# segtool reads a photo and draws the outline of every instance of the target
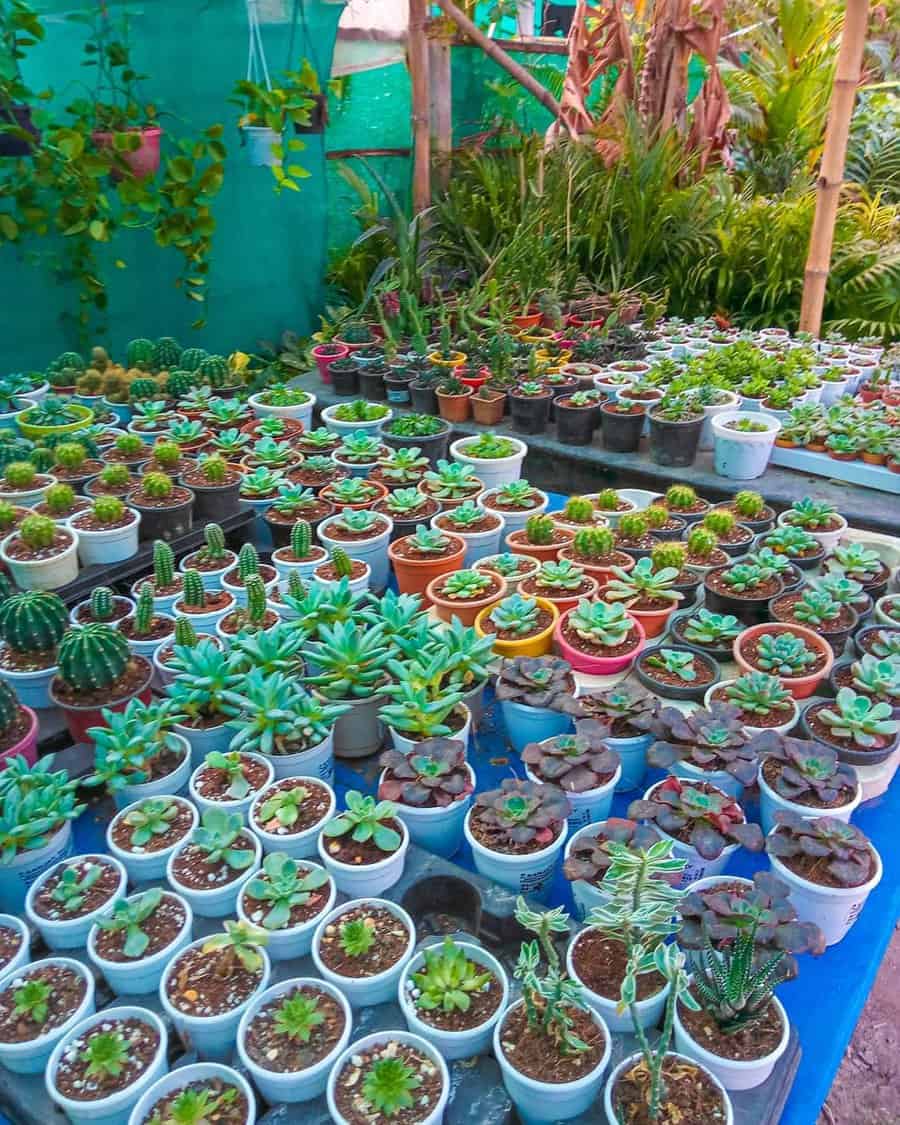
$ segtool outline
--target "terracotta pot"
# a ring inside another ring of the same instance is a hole
[[[551,613],[552,619],[549,625],[541,632],[533,636],[520,640],[495,640],[493,650],[497,656],[506,657],[547,655],[552,651],[554,630],[560,615],[554,604],[538,597],[537,602],[539,607]],[[488,635],[481,625],[493,607],[487,606],[477,614],[474,623],[477,632],[482,636]]]
[[[472,413],[475,421],[483,425],[496,425],[502,420],[506,405],[506,393],[497,391],[493,393],[492,397],[486,399],[475,393],[470,399]]]
[[[399,592],[424,595],[428,586],[434,579],[461,568],[466,549],[466,542],[452,533],[446,533],[448,538],[459,548],[451,555],[437,560],[426,558],[415,560],[399,556],[396,550],[398,540],[388,546],[388,556],[393,568]]]
[[[64,713],[67,726],[74,742],[93,745],[93,741],[87,733],[90,728],[105,725],[102,712],[106,710],[117,712],[124,711],[131,699],[136,697],[145,703],[150,703],[152,696],[150,684],[154,671],[152,663],[142,656],[133,655],[132,659],[145,666],[146,675],[141,687],[130,696],[108,703],[103,707],[83,707],[64,703],[57,698],[54,689],[54,680],[50,685],[50,698]]]
[[[336,344],[318,345],[312,349],[312,355],[316,362],[322,382],[327,384],[331,382],[330,366],[334,362],[349,355],[349,350],[346,345]],[[326,349],[336,349],[332,352],[326,351]]]
[[[571,547],[564,547],[559,552],[558,556],[559,560],[567,560],[582,568],[586,574],[596,579],[600,587],[613,577],[612,568],[586,563],[575,556]],[[636,559],[628,554],[627,562],[623,562],[618,569],[630,572],[636,564]]]
[[[508,534],[505,539],[506,550],[513,553],[527,555],[540,561],[555,561],[559,558],[561,550],[570,546],[575,534],[570,528],[557,528],[566,534],[565,541],[559,541],[554,544],[542,545],[531,544],[527,542],[525,529],[521,529]]]
[[[513,323],[518,330],[523,331],[537,326],[541,323],[542,315],[540,311],[512,317]]]
[[[627,612],[641,627],[646,639],[661,635],[667,627],[669,619],[678,607],[678,603],[673,603],[670,607],[660,610],[642,611],[627,607]],[[604,600],[605,587],[601,585],[597,596],[599,600]]]
[[[435,593],[435,587],[439,582],[442,575],[437,575],[428,584],[425,590],[425,599],[433,605],[439,618],[448,623],[455,619],[459,620],[463,625],[470,626],[476,623],[477,616],[488,611],[509,592],[506,582],[498,575],[494,575],[501,583],[501,589],[482,599],[461,603],[455,600],[444,599]]]
[[[580,601],[585,600],[591,601],[595,599],[599,585],[596,578],[585,573],[585,578],[590,580],[590,587],[587,592],[572,596],[555,596],[545,592],[537,593],[531,589],[519,590],[524,596],[534,597],[539,596],[555,605],[561,616],[570,609],[575,607]]]
[[[473,392],[471,388],[466,388],[466,393],[458,395],[449,395],[440,391],[436,391],[439,413],[441,417],[450,422],[459,422],[467,420],[470,414],[470,402]]]
[[[826,662],[822,669],[809,675],[792,677],[777,676],[782,686],[788,690],[795,699],[802,699],[811,696],[820,682],[828,678],[834,662],[834,653],[827,641],[811,629],[800,625],[784,623],[765,623],[752,626],[741,633],[733,642],[733,656],[742,674],[759,670],[746,661],[742,654],[743,647],[761,634],[766,633],[778,634],[788,632],[801,637],[808,646],[825,654]]]

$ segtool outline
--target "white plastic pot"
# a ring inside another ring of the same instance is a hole
[[[49,839],[43,847],[18,853],[9,863],[0,863],[0,909],[21,914],[30,886],[48,870],[73,854],[72,824],[67,820]]]
[[[632,1054],[617,1065],[608,1078],[604,1090],[604,1109],[607,1125],[620,1125],[620,1119],[614,1110],[612,1097],[619,1075],[624,1071],[628,1070],[642,1059],[641,1054]],[[724,1116],[720,1125],[734,1125],[734,1114],[732,1104],[727,1092],[718,1079],[712,1072],[701,1066],[720,1090],[723,1102]],[[673,1051],[669,1051],[666,1056],[685,1059],[700,1066],[696,1059],[689,1059],[683,1055],[678,1055]]]
[[[836,380],[822,380],[822,392],[820,400],[823,406],[830,406],[846,393],[849,382],[849,377]]]
[[[578,975],[574,963],[574,948],[578,940],[588,930],[581,930],[569,944],[566,956],[566,965],[569,976],[582,984],[585,1000],[593,1010],[599,1014],[610,1031],[633,1034],[633,1023],[630,1009],[626,1009],[621,1014],[618,1010],[619,997],[611,998],[598,993],[589,988]],[[671,986],[667,982],[659,992],[642,1000],[636,1001],[635,1007],[639,1024],[645,1030],[656,1027],[662,1016]]]
[[[409,832],[401,819],[402,841],[398,849],[384,859],[373,864],[354,866],[333,859],[326,850],[329,839],[321,829],[318,841],[318,851],[323,863],[335,882],[339,891],[351,897],[363,895],[377,895],[393,886],[402,876],[409,843]]]
[[[495,1027],[493,1038],[494,1054],[499,1064],[504,1085],[515,1106],[523,1125],[542,1125],[570,1119],[588,1111],[598,1097],[610,1059],[612,1039],[602,1017],[592,1009],[593,1018],[605,1035],[605,1049],[600,1061],[594,1069],[579,1079],[565,1083],[544,1082],[529,1077],[516,1070],[508,1060],[502,1046],[502,1029],[504,1021],[500,1020]],[[506,1011],[511,1012],[523,1002],[518,1001]]]
[[[156,652],[161,646],[170,642],[174,635],[174,618],[167,614],[157,612],[156,616],[164,618],[169,622],[169,631],[161,637],[145,639],[132,637],[128,637],[128,644],[132,653],[142,656],[152,662]]]
[[[378,436],[382,427],[388,423],[393,418],[393,411],[388,407],[383,415],[370,421],[342,421],[336,418],[335,414],[341,404],[336,404],[323,409],[321,413],[322,422],[328,430],[343,435],[349,433],[364,433]]]
[[[832,530],[805,529],[823,546],[827,555],[831,555],[847,531],[847,521],[839,513],[834,513],[835,517],[840,521],[839,526]],[[789,512],[785,511],[779,514],[777,521],[778,527],[792,526],[788,518]]]
[[[336,1084],[344,1065],[352,1056],[373,1046],[395,1041],[411,1046],[428,1057],[439,1070],[442,1077],[442,1092],[438,1101],[433,1110],[419,1121],[416,1125],[438,1125],[442,1122],[449,1095],[450,1085],[449,1075],[446,1064],[438,1051],[425,1040],[408,1032],[388,1030],[375,1032],[357,1040],[345,1049],[334,1064],[329,1077],[326,1091],[328,1110],[335,1125],[350,1125],[337,1108],[334,1095]]]
[[[392,727],[387,726],[395,749],[401,753],[406,754],[414,752],[421,740],[409,738],[401,732]],[[471,713],[465,704],[461,703],[456,706],[461,707],[465,710],[465,721],[463,727],[451,737],[455,740],[462,742],[464,747],[468,747],[471,728]]]
[[[711,1052],[698,1043],[683,1025],[677,1005],[674,1020],[674,1043],[678,1052],[699,1063],[729,1091],[739,1091],[757,1088],[769,1078],[776,1064],[787,1048],[790,1037],[790,1024],[783,1006],[774,995],[772,999],[782,1020],[783,1033],[778,1045],[773,1051],[759,1059],[746,1061],[726,1059]]]
[[[861,802],[863,794],[861,785],[858,781],[855,797],[848,804],[835,808],[824,809],[805,806],[785,799],[772,789],[766,781],[761,766],[757,777],[760,793],[760,821],[763,833],[768,834],[775,827],[774,816],[777,811],[790,811],[807,819],[826,816],[849,824],[852,815]]]
[[[462,561],[463,568],[469,568],[481,559],[495,555],[500,551],[501,543],[505,541],[507,529],[504,515],[496,511],[487,512],[498,520],[497,527],[485,530],[469,532],[458,528],[454,525],[448,528],[438,522],[446,513],[438,513],[430,520],[430,527],[445,533],[449,531],[463,540],[465,544],[465,554]]]
[[[47,1092],[73,1125],[127,1125],[131,1111],[143,1093],[167,1071],[168,1034],[162,1020],[153,1012],[144,1008],[132,1006],[120,1006],[106,1009],[88,1016],[70,1030],[56,1045],[48,1063],[45,1081]],[[55,1086],[55,1075],[61,1059],[69,1044],[98,1024],[111,1020],[122,1020],[137,1019],[155,1029],[159,1037],[157,1050],[144,1072],[128,1087],[102,1098],[91,1100],[71,1100],[60,1093]]]
[[[189,779],[188,790],[190,798],[198,808],[202,817],[203,813],[211,809],[218,809],[231,814],[239,814],[246,825],[250,807],[259,792],[268,787],[274,779],[274,770],[271,759],[259,754],[241,751],[243,757],[262,764],[266,768],[267,777],[260,789],[254,790],[242,799],[212,800],[202,796],[197,789],[197,779],[206,766],[205,760],[195,768]]]
[[[348,901],[331,910],[319,923],[314,934],[311,952],[316,969],[322,979],[337,987],[353,1007],[367,1008],[396,998],[398,985],[405,966],[412,956],[416,941],[415,926],[411,917],[401,906],[390,901],[372,897],[366,897]],[[329,968],[319,956],[319,949],[326,927],[336,925],[344,914],[361,906],[388,910],[403,924],[408,933],[408,944],[402,955],[394,965],[380,973],[366,977],[349,977],[340,975]]]
[[[106,913],[115,900],[124,896],[127,884],[127,874],[121,863],[113,857],[88,853],[84,856],[74,857],[61,862],[68,864],[81,859],[94,859],[115,869],[119,877],[118,887],[106,902],[96,909],[76,918],[53,920],[41,917],[34,909],[34,901],[42,885],[60,865],[55,865],[32,883],[25,901],[25,912],[30,924],[38,930],[50,950],[80,949],[85,945],[89,932],[97,917]]]
[[[496,494],[496,488],[480,493],[476,499],[477,506],[490,513],[502,516],[504,523],[504,535],[524,528],[529,517],[545,513],[550,500],[545,492],[536,489],[535,491],[540,498],[540,503],[536,506],[520,511],[501,510],[490,507],[486,502]]]
[[[837,944],[844,938],[862,911],[870,893],[880,882],[883,872],[882,858],[873,847],[876,865],[875,873],[869,881],[857,887],[825,887],[811,882],[795,874],[775,856],[768,856],[773,872],[790,887],[789,898],[801,920],[815,923],[822,931],[828,946]]]
[[[23,672],[6,669],[0,670],[0,679],[8,683],[15,693],[20,703],[34,710],[45,710],[55,706],[49,695],[49,684],[58,671],[58,666],[54,664],[45,669]]]
[[[114,607],[116,601],[124,601],[127,607],[123,609],[117,616],[116,614],[106,623],[114,627],[127,617],[134,613],[136,607],[132,599],[119,594],[115,594],[113,599]],[[81,624],[79,617],[79,613],[82,608],[90,606],[90,597],[77,603],[70,612],[70,621],[74,624]]]
[[[306,859],[317,855],[317,841],[322,825],[334,816],[336,805],[336,798],[333,788],[320,778],[315,777],[328,791],[330,800],[327,812],[319,822],[302,831],[294,833],[276,834],[268,832],[261,827],[257,819],[259,808],[271,796],[272,784],[256,794],[252,802],[248,817],[249,827],[260,840],[265,854],[281,853],[297,860]],[[289,775],[302,777],[316,775]]]
[[[154,612],[158,614],[163,613],[171,615],[178,614],[188,616],[198,633],[210,631],[203,628],[199,625],[196,619],[198,615],[185,614],[180,610],[176,611],[175,604],[182,596],[182,591],[178,589],[170,593],[159,595],[154,594],[153,598]],[[131,598],[136,602],[140,592],[140,587],[149,579],[141,578],[132,583],[130,594]],[[180,575],[176,575],[175,582],[177,582]]]
[[[778,419],[764,412],[742,409],[728,411],[713,417],[711,422],[714,442],[714,465],[716,473],[729,479],[740,480],[756,479],[763,474],[768,464],[777,434],[782,428]],[[727,428],[727,424],[748,416],[767,427],[762,431],[740,431]]]
[[[330,537],[328,533],[330,527],[342,517],[338,515],[331,516],[322,521],[317,528],[317,535],[320,543],[329,553],[336,547],[342,547],[350,559],[365,562],[369,567],[371,572],[369,581],[372,589],[380,593],[387,585],[390,574],[390,566],[387,550],[393,528],[393,522],[388,516],[381,514],[380,519],[386,522],[386,529],[372,538],[360,541],[346,541]]]
[[[230,916],[235,912],[236,903],[243,885],[259,870],[262,852],[260,840],[247,830],[252,841],[255,854],[254,861],[245,869],[239,872],[236,878],[216,888],[204,890],[196,890],[178,883],[174,875],[174,864],[179,852],[190,844],[190,838],[184,841],[169,855],[166,868],[166,878],[171,888],[188,901],[195,915],[202,918],[218,918]]]
[[[247,607],[247,592],[244,586],[229,581],[226,573],[221,580],[221,588],[231,594],[234,600],[234,604],[227,612],[236,607],[243,608]],[[267,597],[276,589],[278,582],[277,572],[271,577],[263,580],[264,589]],[[227,613],[223,613],[218,616],[216,620],[217,625]],[[236,569],[232,566],[231,570]]]
[[[308,398],[304,402],[289,406],[276,406],[264,404],[261,400],[263,392],[249,396],[248,403],[258,418],[275,417],[286,419],[291,419],[301,422],[306,430],[311,428],[313,411],[316,401],[316,396],[310,392],[305,392]]]
[[[134,961],[113,962],[104,958],[96,950],[96,942],[101,930],[95,921],[90,931],[87,942],[87,953],[89,958],[106,979],[111,989],[118,995],[138,995],[156,992],[164,970],[168,962],[190,944],[193,921],[193,916],[190,906],[182,896],[166,891],[177,899],[185,912],[185,919],[181,929],[174,939],[164,948],[151,956]],[[131,895],[128,901],[133,901],[141,895]]]
[[[894,607],[895,611],[897,606],[900,606],[900,597],[895,593],[890,593],[883,596],[876,601],[874,607],[874,614],[876,623],[883,626],[896,627],[900,624],[900,619],[896,616],[892,616],[888,611],[888,607]],[[5,677],[10,673],[4,673]]]
[[[245,1009],[267,988],[271,971],[270,961],[265,949],[258,949],[262,964],[260,982],[256,989],[245,1001],[229,1011],[216,1016],[205,1017],[186,1014],[173,1006],[167,995],[167,980],[177,966],[179,957],[173,958],[165,968],[159,988],[159,999],[164,1012],[173,1023],[186,1049],[193,1049],[203,1058],[218,1061],[229,1060],[233,1051],[238,1026]],[[191,949],[202,946],[208,939],[202,938],[191,943],[186,949]]]
[[[582,922],[594,907],[603,906],[609,902],[609,896],[598,887],[584,880],[575,880],[570,883],[575,909],[575,915]],[[586,825],[571,835],[566,843],[564,854],[564,861],[568,859],[577,842],[583,837],[595,837],[601,833],[606,822],[602,821]]]
[[[129,1118],[128,1125],[144,1125],[157,1103],[168,1095],[193,1083],[207,1081],[217,1078],[239,1089],[246,1100],[248,1108],[243,1125],[255,1125],[256,1113],[254,1094],[247,1080],[237,1071],[225,1065],[213,1063],[196,1063],[176,1068],[157,1080],[152,1086],[141,1095]]]
[[[494,489],[521,478],[522,465],[528,450],[526,443],[517,438],[510,437],[505,439],[515,443],[516,451],[507,457],[490,459],[473,457],[466,454],[466,447],[478,441],[477,437],[468,436],[457,439],[450,444],[449,452],[452,460],[467,465],[483,483],[485,489]]]
[[[310,952],[314,934],[322,917],[333,908],[336,896],[336,889],[332,879],[326,885],[328,889],[328,897],[320,912],[314,917],[296,926],[277,930],[266,929],[268,940],[266,947],[269,957],[273,962],[282,961],[305,956]],[[237,913],[239,918],[259,928],[264,928],[262,918],[258,919],[251,918],[247,913],[243,900],[243,891],[246,885],[238,896],[237,905]],[[304,861],[304,866],[321,871],[320,865],[309,861]]]
[[[127,785],[113,794],[115,804],[118,809],[123,809],[132,804],[151,798],[181,794],[186,788],[191,770],[191,753],[189,744],[182,736],[173,735],[182,744],[183,754],[181,762],[173,771],[161,778],[147,782]]]
[[[20,945],[18,951],[0,970],[3,976],[12,972],[30,961],[30,931],[20,917],[9,914],[0,914],[0,926],[14,930],[20,935]]]
[[[621,775],[615,787],[615,792],[627,792],[638,788],[643,784],[647,770],[647,752],[654,741],[652,733],[629,737],[609,737],[605,740],[608,747],[616,752],[620,759]]]
[[[226,752],[234,736],[234,730],[223,721],[220,725],[203,728],[194,728],[181,724],[175,724],[173,729],[189,742],[191,749],[191,765],[195,768],[204,762],[207,754],[214,751]]]
[[[69,528],[65,530],[72,536],[72,542],[60,552],[47,559],[30,561],[12,558],[7,552],[8,545],[17,532],[7,536],[0,545],[0,557],[9,570],[16,585],[23,590],[55,590],[75,580],[78,574],[78,534]]]
[[[369,590],[371,582],[371,568],[368,562],[364,562],[365,570],[363,574],[356,578],[352,578],[348,580],[349,589],[353,593],[361,595]],[[320,575],[316,572],[321,563],[314,568],[313,579],[316,583],[322,586],[336,586],[339,580],[335,579],[325,578]]]
[[[164,878],[169,856],[177,850],[190,835],[199,822],[199,815],[195,806],[185,798],[178,798],[178,803],[190,810],[191,824],[185,836],[168,847],[154,852],[139,853],[127,851],[119,847],[113,839],[113,828],[127,813],[142,802],[137,801],[119,811],[107,827],[106,842],[108,850],[124,867],[132,883],[140,883]]]
[[[327,552],[314,544],[314,553],[307,559],[290,561],[279,556],[281,551],[289,552],[290,548],[279,548],[272,552],[271,563],[276,569],[280,583],[283,589],[287,588],[287,581],[292,573],[297,573],[304,582],[312,577],[315,567],[327,559]]]
[[[177,616],[184,616],[188,618],[197,633],[215,634],[217,623],[235,608],[236,603],[232,593],[232,600],[223,607],[213,610],[186,613],[178,595],[173,599],[172,612]]]
[[[713,418],[723,413],[736,410],[738,406],[738,396],[734,392],[722,390],[721,394],[727,398],[722,403],[703,406],[704,420],[697,449],[707,451],[712,450],[714,446],[714,436],[712,424]]]
[[[67,522],[68,529],[75,532],[78,538],[77,547],[78,556],[82,566],[105,565],[129,559],[137,553],[141,515],[138,510],[127,508],[133,519],[126,526],[100,530],[90,530],[73,525],[73,520],[77,520],[81,512],[70,518]]]
[[[50,965],[64,966],[83,978],[86,984],[86,991],[79,1005],[66,1021],[52,1030],[34,1039],[19,1043],[0,1043],[0,1063],[8,1070],[17,1074],[39,1074],[43,1072],[56,1045],[70,1029],[95,1010],[95,985],[93,973],[80,961],[64,957],[49,957],[31,963],[28,967],[30,972]],[[4,990],[22,974],[22,968],[6,968],[0,978],[0,991]]]
[[[717,859],[705,859],[692,847],[670,836],[654,824],[653,826],[661,838],[671,841],[673,857],[686,860],[686,866],[677,887],[681,890],[689,884],[708,877],[721,874],[726,868],[731,857],[741,846],[737,843],[727,845]],[[653,800],[652,794],[658,783],[650,787],[644,794],[643,800]]]
[[[621,765],[619,765],[610,780],[603,785],[583,792],[564,791],[572,810],[567,819],[569,833],[607,818],[611,809],[614,791],[621,777]],[[541,783],[541,779],[526,765],[526,774],[529,780],[536,783]]]
[[[309,977],[297,977],[272,985],[263,993],[257,995],[241,1016],[237,1037],[237,1051],[242,1064],[267,1102],[272,1104],[285,1103],[292,1104],[310,1101],[324,1093],[332,1066],[349,1041],[352,1028],[352,1011],[343,993],[330,982]],[[245,1041],[250,1024],[261,1009],[285,994],[305,985],[330,995],[341,1007],[345,1020],[344,1029],[332,1050],[315,1064],[301,1071],[281,1072],[268,1069],[255,1062],[246,1050]]]
[[[745,724],[743,730],[749,734],[754,735],[767,730],[772,730],[782,734],[787,734],[797,723],[799,716],[799,708],[795,700],[792,698],[788,700],[791,706],[787,719],[782,723],[775,726],[757,727]],[[732,678],[718,681],[710,686],[704,696],[704,707],[709,708],[713,701],[712,696],[715,691],[733,684],[737,681]],[[720,784],[717,780],[715,784]]]
[[[471,809],[464,822],[464,834],[472,850],[475,867],[479,874],[496,882],[517,894],[530,895],[539,898],[548,892],[554,876],[559,853],[564,845],[566,833],[563,829],[554,841],[546,847],[535,852],[523,855],[505,854],[487,849],[475,838],[470,829]]]
[[[491,1050],[494,1028],[503,1016],[509,1002],[509,986],[507,976],[500,962],[492,955],[480,946],[464,942],[456,942],[457,946],[469,960],[491,971],[500,985],[503,994],[498,1007],[486,1021],[474,1028],[457,1031],[443,1030],[428,1023],[419,1017],[418,1010],[407,986],[413,974],[424,967],[424,953],[421,949],[405,966],[399,982],[397,993],[398,1002],[409,1030],[431,1043],[444,1059],[450,1061],[487,1053]]]
[[[473,799],[473,792],[445,807],[414,807],[396,801],[396,815],[406,826],[412,843],[438,855],[449,858],[457,853],[463,842],[463,824]],[[471,781],[475,785],[475,774],[471,766],[466,765]],[[379,780],[379,786],[384,779],[387,771],[382,771]]]
[[[273,149],[282,144],[282,136],[274,130],[265,126],[252,126],[246,125],[241,127],[242,141],[247,150],[248,161],[251,166],[258,167],[267,167],[280,166],[282,162],[281,158],[276,155]]]
[[[2,499],[15,506],[33,508],[45,500],[47,491],[57,481],[54,476],[47,474],[38,474],[36,480],[44,482],[19,491],[11,490],[5,490],[2,495]]]
[[[208,591],[214,591],[222,588],[221,581],[224,574],[235,566],[237,559],[235,553],[228,551],[227,560],[220,568],[213,570],[198,570],[203,588]],[[182,559],[179,564],[179,571],[182,575],[188,568],[185,564],[187,559]]]
[[[304,776],[318,779],[331,787],[334,776],[333,731],[330,731],[327,737],[320,743],[306,750],[293,754],[273,756],[270,760],[276,780],[299,776]]]

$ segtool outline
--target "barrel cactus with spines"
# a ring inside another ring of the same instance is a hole
[[[78,442],[64,442],[56,447],[56,462],[65,469],[76,470],[82,466],[87,458],[87,452],[84,446]]]
[[[103,486],[116,489],[126,487],[130,481],[130,474],[127,465],[115,464],[106,465],[99,475],[99,479]]]
[[[564,515],[567,520],[579,523],[588,523],[591,521],[594,511],[593,503],[586,497],[580,496],[571,496],[567,502],[564,509]]]
[[[196,609],[205,609],[207,604],[206,595],[201,576],[197,570],[189,569],[184,572],[183,579],[183,590],[182,599],[184,606]]]
[[[244,585],[250,576],[259,574],[259,559],[256,549],[252,543],[245,543],[240,549],[238,556],[238,574]]]
[[[220,387],[228,385],[230,373],[228,361],[223,355],[209,355],[200,363],[199,370],[200,377],[212,387]]]
[[[106,622],[111,620],[114,614],[114,593],[109,587],[99,586],[93,589],[90,599],[90,612],[93,620],[99,622]]]
[[[183,350],[179,360],[179,367],[184,370],[192,373],[198,371],[203,361],[208,357],[208,353],[205,349],[197,347],[190,347]]]
[[[106,525],[113,525],[118,523],[123,517],[125,513],[125,504],[120,498],[112,496],[99,496],[93,500],[92,514],[99,523]]]
[[[59,676],[75,691],[86,692],[110,687],[125,671],[130,655],[129,643],[122,633],[103,623],[94,623],[83,626],[74,626],[67,631],[60,641],[58,655]]]
[[[182,369],[178,369],[170,372],[166,382],[166,392],[171,398],[180,399],[189,394],[196,384],[196,378],[194,373]]]
[[[621,538],[629,540],[640,540],[648,533],[649,523],[641,512],[629,512],[623,514],[619,520],[618,531]]]
[[[4,603],[13,593],[13,587],[10,579],[8,575],[0,571],[0,604]]]
[[[62,352],[51,364],[50,368],[54,370],[73,369],[84,370],[86,366],[85,360],[81,354],[73,351]]]
[[[176,617],[174,629],[174,645],[179,645],[193,647],[197,645],[198,641],[198,637],[193,624],[187,617]]]
[[[0,500],[0,533],[5,534],[14,526],[17,518],[17,511],[16,507],[8,501]],[[48,488],[48,495],[50,490]]]
[[[143,441],[137,434],[129,433],[117,435],[115,442],[115,450],[120,454],[128,458],[135,458],[139,455],[144,453],[146,447]]]
[[[163,540],[155,540],[153,547],[153,578],[154,586],[157,590],[170,588],[174,582],[174,555],[169,544]]]
[[[71,485],[59,482],[50,486],[45,495],[44,504],[51,515],[56,516],[69,513],[75,500],[75,492]]]
[[[167,441],[158,441],[153,448],[153,456],[155,461],[164,468],[170,470],[174,468],[178,463],[182,455],[180,448],[175,442]]]
[[[210,485],[222,485],[226,483],[228,468],[226,461],[220,456],[216,455],[207,456],[201,463],[200,468],[205,481]]]
[[[154,617],[154,607],[153,586],[149,581],[145,581],[139,589],[134,616],[133,627],[134,634],[139,637],[147,637],[152,629]]]
[[[25,517],[20,525],[18,533],[22,541],[31,549],[35,551],[46,549],[52,546],[57,528],[52,518],[35,514]]]
[[[534,515],[528,517],[526,523],[526,539],[529,544],[536,545],[547,545],[553,543],[554,527],[552,518],[544,515]]]
[[[18,461],[7,464],[4,474],[4,479],[11,489],[22,491],[32,488],[35,484],[37,473],[34,465],[29,461]]]
[[[17,652],[43,652],[55,649],[66,631],[69,618],[65,604],[58,595],[47,591],[28,591],[13,594],[0,604],[0,634],[8,645]]]
[[[309,523],[304,520],[298,520],[291,529],[290,542],[291,551],[296,559],[304,559],[308,558],[311,548],[311,528]]]
[[[129,390],[129,395],[132,401],[151,401],[159,398],[160,392],[160,388],[156,382],[151,378],[136,378],[130,383]]]
[[[13,691],[5,681],[0,681],[0,731],[5,735],[11,731],[19,715],[20,707],[17,699]]]
[[[683,544],[676,542],[664,542],[656,544],[651,552],[651,558],[653,565],[656,570],[671,568],[679,572],[683,569],[686,561],[686,548]]]
[[[173,337],[161,337],[156,342],[153,348],[152,365],[156,370],[170,370],[179,364],[182,351],[181,347]]]
[[[138,338],[129,342],[126,351],[126,365],[128,369],[135,368],[144,371],[150,371],[154,364],[155,345],[151,340],[144,338]]]
[[[342,548],[336,547],[331,550],[330,560],[334,570],[335,575],[338,579],[345,578],[349,579],[352,575],[352,562],[346,551]]]
[[[246,587],[247,602],[246,609],[246,616],[249,623],[256,626],[261,626],[264,622],[266,610],[266,592],[262,577],[255,575],[247,578]]]
[[[166,499],[172,495],[174,486],[170,477],[162,472],[149,472],[143,478],[141,484],[141,490],[149,499]]]
[[[28,455],[28,459],[38,472],[43,473],[49,472],[56,463],[58,459],[56,451],[44,445],[39,446],[35,446]]]
[[[573,548],[578,557],[590,559],[606,557],[613,553],[615,546],[614,534],[610,529],[603,527],[599,528],[587,528],[576,532],[573,542]]]

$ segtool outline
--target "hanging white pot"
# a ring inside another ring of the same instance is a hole
[[[272,129],[265,126],[252,126],[246,125],[241,127],[242,142],[247,151],[249,164],[255,167],[280,167],[283,159],[273,151],[274,147],[282,145],[282,136]]]

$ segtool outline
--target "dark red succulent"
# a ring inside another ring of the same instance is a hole
[[[421,741],[414,750],[404,753],[394,749],[386,751],[381,757],[380,762],[387,772],[378,789],[379,799],[392,801],[415,807],[446,807],[472,792],[474,788],[470,771],[466,764],[465,745],[459,740],[435,737]]]

